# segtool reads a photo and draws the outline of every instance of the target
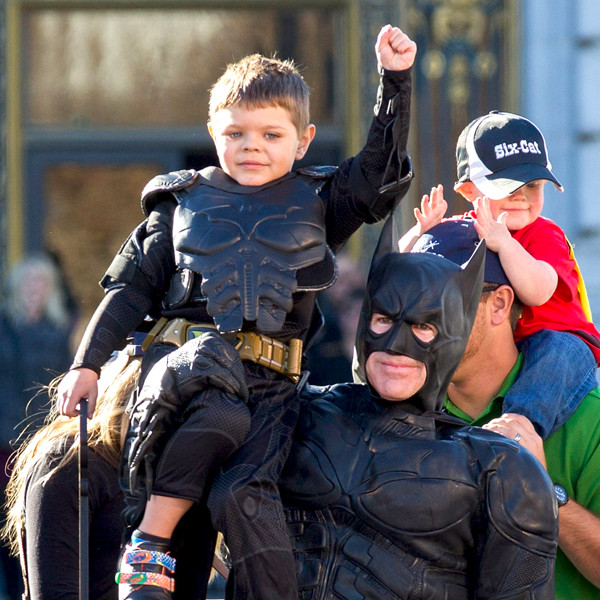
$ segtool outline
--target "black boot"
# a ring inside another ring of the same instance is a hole
[[[144,533],[136,531],[123,551],[120,563],[120,570],[116,576],[116,581],[119,585],[119,600],[172,600],[172,594],[174,586],[175,559],[169,555],[167,544],[143,539]]]

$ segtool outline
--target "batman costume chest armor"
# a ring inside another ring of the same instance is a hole
[[[552,544],[525,533],[521,517],[527,514],[522,493],[516,493],[540,468],[534,461],[520,465],[521,471],[514,475],[520,485],[500,484],[507,474],[497,475],[507,463],[507,469],[516,469],[515,452],[497,435],[482,429],[462,426],[453,418],[433,413],[417,415],[405,412],[400,403],[391,405],[374,399],[366,385],[344,384],[312,397],[303,407],[289,457],[279,482],[296,563],[300,595],[305,600],[351,600],[358,597],[368,600],[465,600],[475,597],[482,548],[496,531],[502,531],[500,538],[527,547],[552,551]],[[507,565],[498,557],[492,561],[491,586],[506,573],[515,573],[514,564]],[[546,568],[543,557],[527,564],[529,569]],[[551,504],[548,512],[542,519],[551,520]],[[514,558],[514,548],[505,554]]]
[[[299,586],[304,598],[337,598],[351,600],[358,589],[365,598],[450,598],[457,600],[470,597],[468,565],[473,559],[476,544],[471,516],[479,511],[480,491],[472,473],[464,466],[468,464],[465,447],[438,439],[434,419],[406,414],[402,409],[381,414],[349,415],[327,402],[313,401],[298,428],[301,443],[294,446],[280,482],[285,505],[291,507],[299,501],[302,510],[287,509],[286,514],[297,562]],[[310,473],[309,479],[296,476],[301,472]]]
[[[293,305],[293,293],[300,291],[317,291],[331,285],[335,278],[334,258],[326,242],[324,206],[322,200],[304,177],[292,174],[260,187],[241,186],[218,172],[218,176],[210,179],[199,174],[193,183],[174,193],[178,201],[173,223],[173,241],[179,278],[185,278],[191,272],[202,275],[201,292],[206,299],[206,309],[220,331],[240,331],[249,321],[262,333],[274,333],[280,330]],[[167,297],[173,298],[173,289]]]

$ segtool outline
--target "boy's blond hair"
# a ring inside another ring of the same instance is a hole
[[[293,61],[265,57],[259,54],[252,54],[235,63],[229,64],[223,74],[211,88],[209,104],[209,121],[217,111],[239,105],[251,108],[260,108],[270,106],[279,106],[287,110],[293,123],[301,135],[310,123],[309,106],[309,88]]]

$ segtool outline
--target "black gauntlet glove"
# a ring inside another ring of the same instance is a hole
[[[214,387],[235,395],[244,400],[249,398],[242,362],[236,349],[216,333],[206,332],[165,356],[152,368],[131,410],[129,430],[124,446],[121,479],[123,488],[134,494],[140,478],[144,479],[147,492],[152,486],[152,468],[157,456],[175,427],[180,416],[192,397],[208,387]]]

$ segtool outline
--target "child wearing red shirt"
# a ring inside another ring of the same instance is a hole
[[[505,399],[503,411],[523,414],[530,419],[541,436],[546,438],[566,421],[586,394],[597,385],[596,372],[600,358],[600,335],[593,324],[583,281],[571,247],[563,231],[551,220],[541,216],[544,199],[544,185],[550,180],[561,192],[563,188],[552,172],[543,135],[532,122],[518,115],[494,111],[471,122],[460,135],[456,150],[458,180],[454,189],[475,205],[475,210],[461,216],[476,218],[475,227],[489,249],[497,253],[503,268],[519,300],[524,304],[523,313],[516,326],[515,338],[525,356],[525,364],[521,375]],[[417,224],[407,232],[400,242],[400,251],[411,251],[418,237],[441,221],[447,208],[441,185],[422,200],[421,210],[415,209]]]

